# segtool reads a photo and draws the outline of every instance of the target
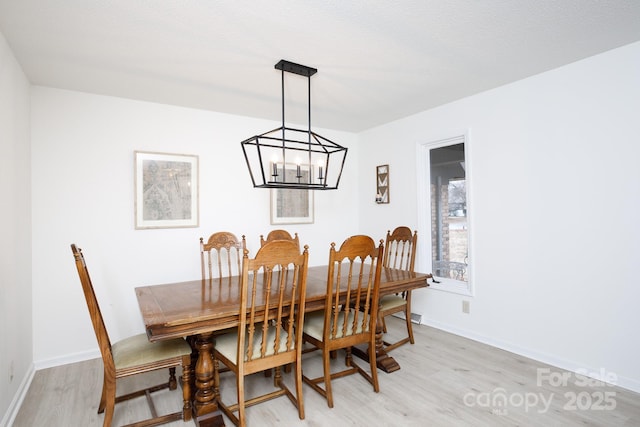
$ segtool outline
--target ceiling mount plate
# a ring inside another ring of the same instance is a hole
[[[317,73],[317,69],[310,67],[298,64],[288,61],[284,60],[280,60],[276,65],[275,63],[275,69],[276,69],[296,74],[304,76],[309,77]]]

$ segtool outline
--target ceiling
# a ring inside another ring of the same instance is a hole
[[[640,0],[313,0],[54,0],[0,0],[0,29],[32,84],[276,120],[281,121],[281,72],[273,68],[280,58],[319,69],[311,79],[312,126],[357,132],[640,40]],[[285,73],[286,121],[307,125],[307,78]]]

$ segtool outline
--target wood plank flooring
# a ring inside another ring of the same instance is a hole
[[[329,410],[325,400],[308,386],[303,387],[306,420],[299,420],[296,409],[285,397],[247,408],[247,422],[252,426],[459,426],[640,426],[640,395],[621,388],[599,384],[585,384],[584,378],[529,359],[423,325],[414,325],[416,344],[402,346],[391,353],[401,366],[400,370],[390,374],[379,372],[380,393],[374,393],[372,387],[362,377],[355,375],[332,381],[335,406]],[[102,426],[102,416],[96,413],[100,395],[102,376],[101,359],[37,371],[14,423],[15,427]],[[113,425],[117,426],[149,417],[144,397],[117,405]],[[160,413],[174,412],[181,407],[181,392],[165,390],[155,394],[154,401]],[[162,371],[142,378],[129,378],[118,384],[118,392],[134,388],[142,381],[163,382],[168,374]],[[320,353],[306,353],[302,366],[308,376],[320,375],[322,369]],[[258,374],[248,378],[247,393],[259,392],[271,387],[271,379]],[[235,398],[235,384],[231,373],[224,373],[221,380],[222,398],[230,401]],[[391,319],[388,323],[391,335],[401,333],[404,324],[398,319]],[[194,426],[193,420],[186,423],[179,421],[167,426]],[[284,374],[285,381],[293,386],[292,374]],[[342,364],[344,359],[340,355],[333,363]],[[225,418],[226,426],[233,425]]]

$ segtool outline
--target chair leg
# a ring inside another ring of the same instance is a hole
[[[385,319],[385,317],[382,317],[382,323],[383,333],[387,333],[387,329]]]
[[[411,316],[409,310],[405,313],[407,330],[408,335],[410,343],[413,344],[415,343],[413,333],[412,327]]]
[[[414,339],[412,326],[411,319],[411,291],[408,291],[407,298],[406,311],[405,315],[407,322],[407,328],[409,339],[411,344],[415,343]]]
[[[170,390],[175,390],[177,387],[176,373],[176,369],[175,367],[171,367],[170,369],[169,367],[169,379],[168,386]]]
[[[374,392],[379,392],[379,388],[378,377],[376,357],[375,340],[369,343],[369,357],[371,373],[371,376],[373,384]]]
[[[186,355],[188,356],[183,356],[182,365],[182,377],[183,399],[183,421],[187,421],[191,420],[192,416],[191,399],[191,378],[192,374],[191,365],[191,355]]]
[[[329,352],[323,348],[323,364],[324,380],[325,390],[328,406],[333,409],[333,403],[331,383],[330,361]]]
[[[115,408],[116,390],[115,377],[105,376],[103,388],[104,404],[105,404],[104,411],[104,416],[103,427],[110,427],[112,422]]]
[[[239,423],[238,427],[246,427],[245,410],[245,404],[244,375],[240,375],[238,372],[237,378],[238,410],[238,417]]]
[[[282,380],[281,367],[280,368],[279,366],[274,368],[274,374],[273,381],[274,387],[281,387]]]
[[[304,405],[302,386],[303,381],[302,378],[302,370],[301,355],[298,355],[298,359],[295,363],[295,371],[296,379],[295,377],[296,397],[298,410],[299,414],[299,418],[302,420],[305,418]]]
[[[349,347],[345,348],[345,366],[353,366],[352,349],[352,347]]]
[[[98,408],[98,412],[99,414],[104,412],[106,403],[106,391],[107,373],[108,372],[104,371],[103,376],[103,383],[100,402]]]
[[[213,360],[214,373],[213,380],[213,387],[214,399],[220,400],[220,392],[219,385],[220,387],[219,367],[219,363],[220,363],[218,359],[214,357]]]

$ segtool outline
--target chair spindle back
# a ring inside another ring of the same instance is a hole
[[[215,277],[221,283],[226,279],[230,284],[232,276],[239,277],[241,272],[242,256],[246,246],[245,235],[240,241],[233,233],[227,232],[216,232],[210,236],[206,243],[200,237],[201,261],[202,279],[207,280],[211,283]]]
[[[285,230],[278,229],[273,231],[269,232],[266,239],[264,239],[263,235],[260,235],[260,241],[261,247],[267,243],[276,240],[284,240],[293,241],[298,246],[298,250],[300,250],[300,246],[298,234],[294,232],[294,237],[292,237],[290,233]]]
[[[387,231],[384,259],[384,267],[398,269],[412,272],[414,271],[417,242],[417,231],[412,234],[411,229],[405,226],[400,226],[391,231]]]
[[[254,259],[248,259],[248,251],[245,250],[243,261],[241,299],[240,313],[247,313],[246,316],[241,316],[239,330],[239,343],[246,342],[246,350],[244,355],[246,363],[284,353],[296,351],[301,342],[301,328],[295,328],[296,323],[303,321],[305,303],[308,256],[308,249],[306,245],[302,255],[293,241],[276,240],[265,244],[257,253]]]
[[[383,242],[377,248],[374,241],[370,237],[361,235],[351,237],[344,241],[339,250],[335,250],[335,243],[331,243],[329,262],[329,267],[325,310],[330,313],[330,317],[325,318],[324,340],[333,340],[345,337],[353,337],[371,334],[375,327],[378,308],[378,295],[383,253]],[[340,294],[346,291],[346,298],[341,298]]]

